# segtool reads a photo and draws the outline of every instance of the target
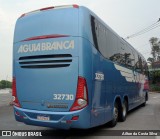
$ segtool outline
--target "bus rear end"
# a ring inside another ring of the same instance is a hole
[[[17,121],[32,125],[43,126],[57,128],[89,128],[90,124],[88,108],[88,90],[86,78],[79,74],[80,69],[79,65],[81,57],[79,56],[81,51],[79,45],[80,36],[78,38],[79,32],[78,22],[79,18],[79,7],[76,5],[72,5],[64,8],[60,7],[52,7],[40,9],[23,15],[17,20],[14,37],[13,60],[13,86],[14,110],[15,117]]]

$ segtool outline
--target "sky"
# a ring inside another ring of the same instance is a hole
[[[93,11],[96,14],[107,24],[118,34],[122,37],[125,38],[130,35],[135,33],[149,26],[157,21],[160,17],[160,0],[0,0],[0,80],[12,80],[12,59],[13,41],[15,24],[18,17],[24,13],[45,7],[61,5],[76,4],[87,7]],[[133,38],[127,40],[133,47],[143,54],[146,59],[150,56],[151,46],[150,48],[149,40],[151,37],[155,37],[160,38],[160,27],[159,27],[151,31],[140,36]]]

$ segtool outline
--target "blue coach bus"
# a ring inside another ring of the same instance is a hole
[[[147,76],[147,64],[143,56],[138,52],[128,43],[124,39],[120,37],[108,26],[90,10],[84,7],[76,5],[70,5],[68,6],[61,6],[44,8],[24,14],[17,20],[14,34],[13,55],[13,92],[14,112],[16,120],[25,124],[41,126],[64,129],[75,128],[89,128],[108,123],[112,126],[116,125],[118,121],[125,121],[128,111],[142,104],[145,105],[148,99]]]

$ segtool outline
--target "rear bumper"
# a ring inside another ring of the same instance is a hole
[[[78,111],[68,112],[58,112],[44,111],[30,110],[16,107],[15,105],[14,107],[14,112],[15,118],[18,122],[22,122],[26,124],[38,126],[50,127],[52,128],[63,129],[78,128],[87,129],[85,128],[90,128],[90,115],[88,109],[87,111],[87,107],[83,109]],[[37,117],[37,116],[43,116],[48,117],[51,119],[47,121],[38,120]],[[70,120],[75,116],[79,116],[78,120]]]

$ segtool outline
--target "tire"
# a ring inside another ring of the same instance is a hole
[[[146,94],[145,96],[145,102],[143,104],[142,102],[142,107],[145,107],[146,106]]]
[[[118,108],[118,104],[116,103],[114,104],[113,115],[113,119],[107,124],[111,127],[117,126],[116,125],[118,121],[118,114],[119,116]]]
[[[124,100],[121,108],[119,111],[119,121],[124,122],[126,120],[128,109],[128,104],[126,100]]]
[[[146,105],[146,100],[142,105],[142,107],[145,107]]]
[[[142,105],[143,107],[146,106],[147,96],[147,92],[145,95],[145,101]]]

